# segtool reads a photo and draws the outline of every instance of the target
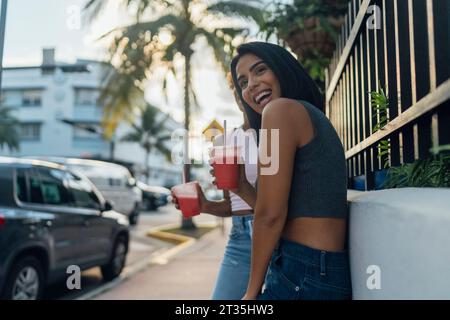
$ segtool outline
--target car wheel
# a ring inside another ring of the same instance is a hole
[[[102,266],[101,269],[102,275],[104,280],[109,281],[119,276],[123,269],[126,263],[127,247],[128,244],[126,239],[124,236],[120,236],[116,241],[114,247],[113,253],[110,262],[106,265]]]
[[[35,256],[25,256],[14,263],[8,276],[2,296],[3,299],[14,300],[37,300],[42,297],[44,285],[44,271],[41,263]]]

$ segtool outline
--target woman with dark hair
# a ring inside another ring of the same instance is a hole
[[[211,201],[206,198],[200,186],[196,185],[199,198],[200,210],[203,214],[210,214],[219,217],[232,217],[232,225],[228,240],[212,296],[212,300],[240,300],[245,293],[249,279],[251,254],[251,241],[253,213],[253,208],[251,207],[231,190],[224,190],[224,199],[220,201]],[[214,140],[214,146],[221,146],[225,144],[228,146],[235,146],[241,148],[241,154],[244,161],[240,169],[243,172],[242,179],[245,175],[245,182],[249,181],[253,189],[257,176],[257,156],[258,152],[256,142],[256,138],[251,131],[247,131],[250,127],[244,108],[238,95],[234,87],[230,73],[227,79],[231,90],[232,90],[238,106],[243,116],[243,126],[224,133],[226,138],[222,135],[216,136]],[[178,202],[174,194],[172,200],[179,210]],[[214,175],[214,170],[211,170],[211,174]]]
[[[347,186],[345,154],[340,140],[334,128],[323,112],[323,101],[321,93],[313,81],[300,64],[288,51],[277,45],[261,42],[252,42],[240,46],[231,66],[233,81],[243,105],[252,129],[261,130],[258,138],[259,152],[258,175],[256,189],[243,179],[235,193],[254,208],[254,222],[250,279],[244,299],[351,299],[351,286],[348,256],[345,246],[348,213],[346,200]],[[264,155],[270,155],[273,163],[266,163]],[[272,165],[277,171],[269,170]],[[265,288],[261,294],[263,283]]]

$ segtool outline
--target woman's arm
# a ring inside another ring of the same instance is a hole
[[[254,214],[251,273],[246,295],[243,299],[255,299],[261,290],[272,254],[280,237],[287,218],[289,196],[296,150],[299,145],[301,126],[302,111],[307,112],[297,102],[287,99],[278,99],[269,103],[263,111],[262,120],[262,128],[268,133],[264,138],[264,130],[260,136],[258,179],[258,186],[256,204]],[[264,155],[271,157],[271,163],[264,163]],[[271,168],[277,169],[270,173],[266,172]]]

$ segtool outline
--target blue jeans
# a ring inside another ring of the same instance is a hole
[[[257,298],[260,300],[346,300],[351,299],[352,294],[349,264],[347,252],[329,252],[318,250],[293,242],[281,239],[272,257],[266,278],[264,292]]]
[[[251,253],[251,249],[252,245],[251,240],[251,224],[253,220],[253,215],[245,216],[232,216],[232,227],[216,283],[212,299],[215,300],[240,300],[246,292],[250,273]]]

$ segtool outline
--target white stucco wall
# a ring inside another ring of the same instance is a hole
[[[349,245],[353,292],[353,299],[450,299],[450,189],[430,189],[406,188],[401,189],[377,191],[373,192],[349,192],[350,224]],[[379,266],[380,289],[368,289],[367,281],[375,279],[374,271],[366,273],[369,266]]]

